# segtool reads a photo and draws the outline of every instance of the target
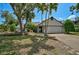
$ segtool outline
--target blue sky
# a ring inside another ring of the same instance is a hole
[[[69,12],[69,7],[73,5],[75,5],[75,3],[60,3],[59,5],[58,3],[58,8],[56,12],[52,12],[52,16],[56,18],[56,19],[62,21],[60,20],[64,20],[68,18],[71,14],[70,10]],[[0,3],[0,11],[3,10],[7,10],[12,13],[13,11],[11,7],[7,2],[7,4],[5,3]],[[41,17],[40,19],[41,15],[41,12],[37,13],[37,12],[36,8],[34,11],[36,16],[33,20],[33,22],[41,22]],[[0,24],[3,20],[0,16]],[[43,20],[45,18],[45,14],[43,14]],[[79,14],[77,13],[73,13],[78,16],[79,16]]]

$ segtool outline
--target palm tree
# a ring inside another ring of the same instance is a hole
[[[44,12],[44,4],[46,3],[37,3],[36,5],[39,13],[40,10],[41,12],[41,22],[42,20],[42,16]]]
[[[48,9],[49,9],[48,13],[49,12],[48,18],[52,16],[50,16],[52,13],[52,11],[57,11],[57,8],[58,4],[56,3],[50,3]]]
[[[52,14],[52,10],[56,10],[55,11],[57,10],[57,5],[59,4],[55,3],[48,3],[50,4],[46,3],[38,3],[37,6],[38,10],[41,11],[41,22],[42,20],[42,16],[45,11],[46,15],[45,13],[45,19],[47,19],[47,16],[49,19],[49,16],[48,16],[47,15],[48,11],[50,16],[51,12]],[[46,29],[47,25],[47,21],[45,21],[45,31],[44,35],[47,36],[47,27]]]
[[[37,3],[36,5],[39,13],[41,10],[41,23],[43,20],[43,15],[45,11],[44,7],[45,3]],[[41,25],[43,26],[42,22]],[[42,30],[42,32],[43,32],[43,31]]]
[[[70,8],[71,14],[74,14],[75,7],[72,5]]]
[[[48,3],[50,4],[46,4],[45,7],[46,14],[45,19],[49,18],[52,13],[52,10],[56,11],[57,9],[57,5],[59,4],[55,3]],[[45,21],[45,36],[47,36],[47,33],[48,21]],[[49,13],[47,17],[47,11]]]
[[[76,12],[79,12],[79,3],[77,3],[74,7],[73,4],[70,8],[70,12],[71,10],[73,14],[74,9]]]
[[[41,11],[41,20],[42,22],[43,14],[46,10],[47,11],[48,7],[47,9],[48,5],[47,7],[46,3],[38,3],[37,5],[38,11]],[[46,26],[45,24],[45,29],[44,36],[46,36]],[[47,16],[47,12],[46,11],[46,16],[45,19]],[[46,22],[45,23],[46,25]],[[43,24],[42,25],[43,27]]]

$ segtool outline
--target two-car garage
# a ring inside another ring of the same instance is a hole
[[[47,33],[63,33],[64,32],[63,27],[64,26],[48,26],[47,31]]]

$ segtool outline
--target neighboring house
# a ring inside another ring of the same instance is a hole
[[[48,19],[43,21],[39,24],[37,25],[38,29],[37,27],[37,32],[45,33],[45,29],[47,30],[47,33],[64,33],[64,29],[63,24],[59,21],[52,17]],[[45,26],[45,22],[47,24],[45,28]]]

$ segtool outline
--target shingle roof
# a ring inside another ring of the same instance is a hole
[[[37,25],[39,25],[46,21],[50,20],[48,19],[55,20],[60,23],[63,24],[62,22],[57,20],[56,18],[52,17],[51,17],[47,19],[42,21],[42,22]]]

